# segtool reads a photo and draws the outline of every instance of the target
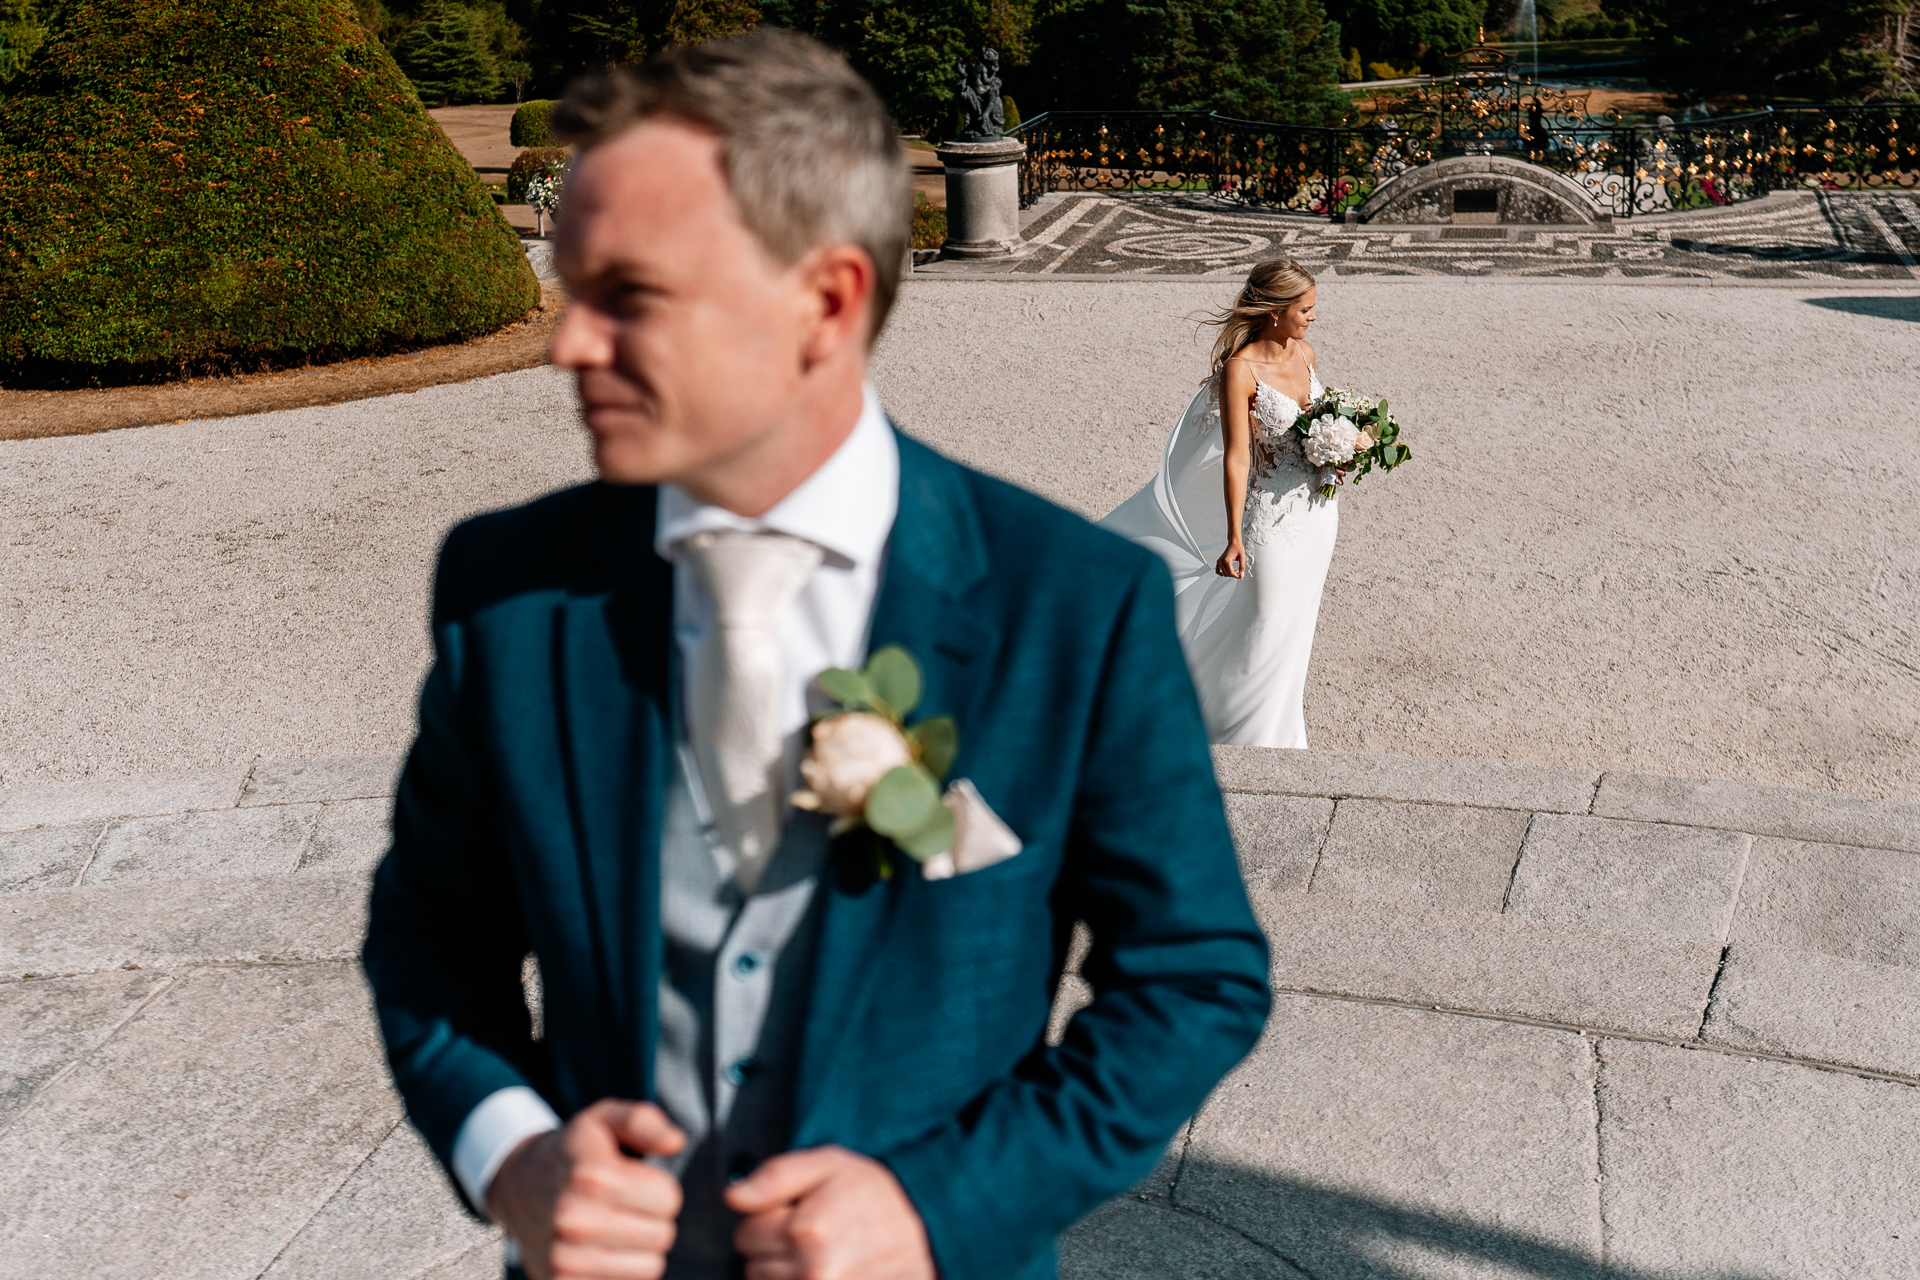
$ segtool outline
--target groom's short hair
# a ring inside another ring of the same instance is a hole
[[[746,226],[777,260],[790,264],[822,244],[856,244],[872,259],[876,274],[871,336],[878,334],[897,293],[912,215],[911,189],[896,127],[874,89],[834,51],[804,35],[776,28],[761,28],[738,38],[665,49],[638,65],[614,67],[576,80],[552,116],[555,133],[587,150],[650,118],[675,118],[717,134],[731,193]]]

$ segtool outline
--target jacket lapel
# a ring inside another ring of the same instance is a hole
[[[566,766],[583,912],[597,968],[602,1025],[608,1028],[607,1085],[626,1096],[650,1096],[657,987],[660,834],[671,756],[671,568],[653,553],[654,491],[609,489],[606,509],[591,536],[602,561],[584,590],[569,594],[556,608],[554,646],[559,705],[564,709]]]
[[[906,648],[920,663],[926,678],[925,695],[913,718],[949,713],[958,723],[961,747],[954,776],[965,773],[968,725],[982,674],[992,666],[995,637],[967,608],[969,591],[988,575],[989,561],[978,512],[957,465],[897,432],[900,454],[900,501],[871,627],[870,652],[892,643]],[[795,1146],[812,1145],[828,1136],[815,1130],[823,1088],[832,1075],[835,1056],[850,1050],[844,1034],[858,1022],[896,904],[906,882],[920,872],[910,864],[899,869],[890,881],[863,883],[857,878],[824,877],[820,891],[825,897],[795,1099]]]

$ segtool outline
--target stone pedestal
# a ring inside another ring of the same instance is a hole
[[[1025,145],[1012,137],[982,142],[950,142],[935,150],[943,163],[947,198],[948,238],[942,248],[942,257],[972,259],[1017,257],[1027,252],[1019,233],[1019,196],[1017,163],[1025,152]]]

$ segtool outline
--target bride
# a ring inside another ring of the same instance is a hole
[[[1211,375],[1191,402],[1165,447],[1158,476],[1099,523],[1158,552],[1173,571],[1180,634],[1213,742],[1303,748],[1307,745],[1302,702],[1318,611],[1339,521],[1336,500],[1318,497],[1321,475],[1306,459],[1292,421],[1323,392],[1306,334],[1314,319],[1315,279],[1297,263],[1283,259],[1257,264],[1234,304],[1210,321],[1220,326]]]

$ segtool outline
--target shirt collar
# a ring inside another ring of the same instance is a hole
[[[897,512],[899,495],[899,447],[872,383],[864,384],[862,412],[852,432],[819,468],[777,504],[759,517],[750,518],[701,502],[671,483],[660,485],[654,547],[663,558],[672,558],[678,544],[696,533],[719,529],[782,533],[818,544],[832,557],[857,564],[877,562],[882,555]]]

